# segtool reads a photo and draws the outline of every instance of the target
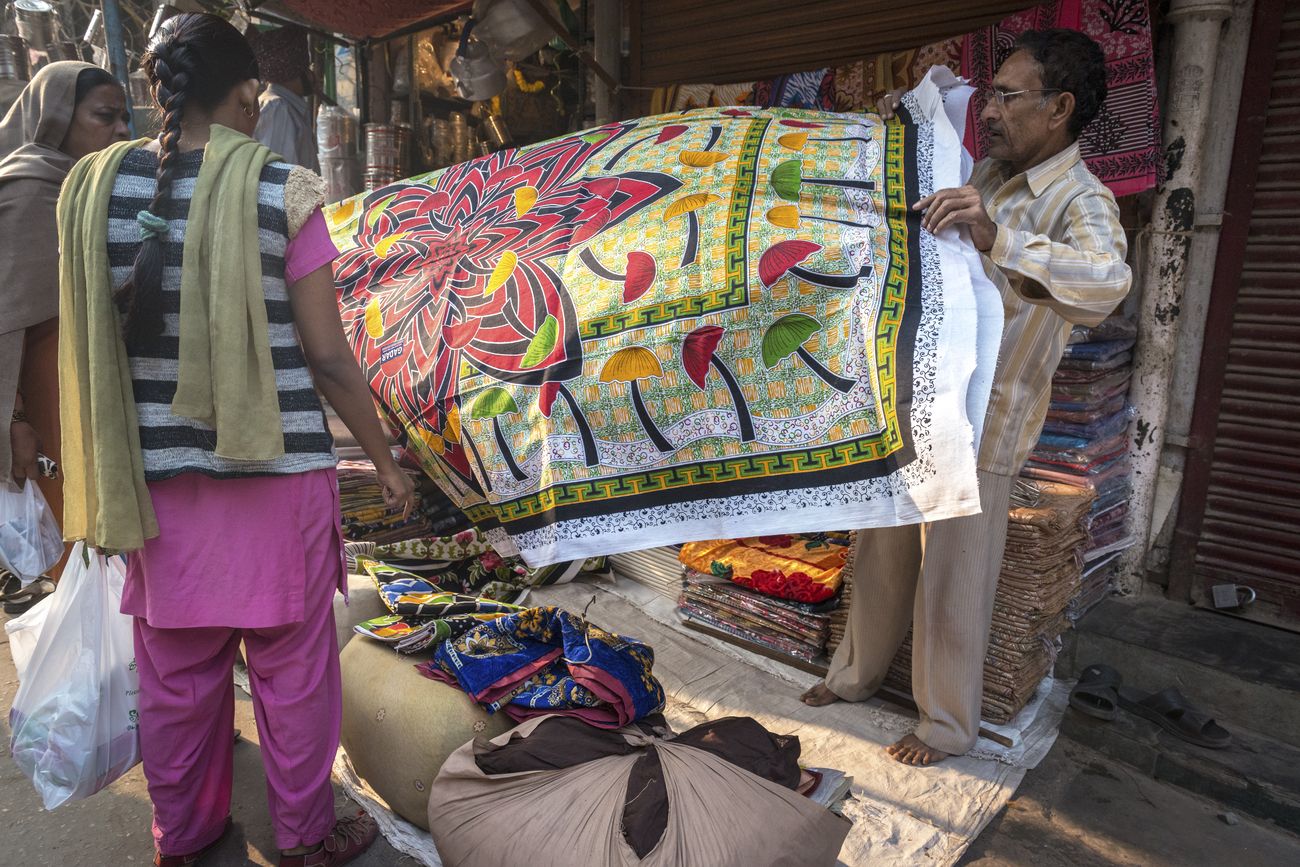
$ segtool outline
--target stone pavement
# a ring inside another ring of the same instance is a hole
[[[962,863],[982,867],[1109,867],[1113,865],[1245,865],[1300,864],[1300,838],[1242,817],[1234,826],[1221,820],[1222,808],[1139,774],[1063,737],[1041,766],[1030,773],[1008,807],[975,842]],[[0,759],[0,864],[76,867],[110,867],[151,864],[150,805],[140,767],[94,797],[44,813],[31,786],[7,757]],[[275,865],[277,856],[269,822],[257,733],[249,697],[237,689],[236,722],[245,735],[235,751],[234,832],[206,862],[204,866]],[[0,708],[9,708],[18,685],[5,638],[0,632]],[[381,841],[356,863],[360,867],[415,864]],[[350,801],[340,795],[339,811],[351,809]],[[8,726],[0,723],[0,735],[8,742]]]

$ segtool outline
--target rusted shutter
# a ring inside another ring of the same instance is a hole
[[[648,86],[702,82],[729,83],[843,64],[886,51],[914,48],[994,23],[1014,11],[1035,5],[1024,0],[918,0],[912,3],[893,0],[691,0],[634,0],[630,3],[632,50],[630,77],[633,85]]]
[[[1267,104],[1250,107],[1243,89],[1243,123],[1263,126],[1253,132],[1259,151],[1234,154],[1234,174],[1254,174],[1254,188],[1247,211],[1226,214],[1216,276],[1215,294],[1236,284],[1235,303],[1219,305],[1221,317],[1207,326],[1207,351],[1196,413],[1206,432],[1213,432],[1208,464],[1203,470],[1204,499],[1201,505],[1184,499],[1184,508],[1204,505],[1198,536],[1184,540],[1194,548],[1194,572],[1200,590],[1219,582],[1246,584],[1256,589],[1264,612],[1300,627],[1300,171],[1295,163],[1300,152],[1300,4],[1291,3],[1276,21],[1257,21],[1257,26],[1271,27],[1277,48],[1273,58],[1250,56],[1247,75],[1257,77],[1255,94],[1267,93]],[[1198,468],[1190,461],[1188,479],[1195,495]],[[1222,366],[1220,394],[1215,395],[1215,366]],[[1267,4],[1258,4],[1257,15],[1268,16]],[[1217,413],[1211,417],[1205,410],[1217,402]]]

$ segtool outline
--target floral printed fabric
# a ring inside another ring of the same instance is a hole
[[[640,642],[601,630],[568,611],[550,606],[514,613],[484,624],[439,646],[433,661],[418,667],[428,677],[458,686],[494,713],[502,710],[518,721],[541,715],[556,714],[575,716],[598,728],[620,728],[664,708],[664,691],[652,672],[654,650]]]
[[[785,535],[688,543],[682,547],[678,557],[684,565],[702,574],[712,574],[771,597],[812,604],[820,603],[832,598],[839,590],[848,547],[848,533],[824,533],[819,534]]]
[[[961,146],[945,96],[959,90],[950,74],[918,85],[888,124],[874,114],[836,115],[785,108],[709,108],[622,122],[469,161],[331,206],[327,215],[342,255],[335,265],[345,329],[373,393],[410,453],[503,554],[517,552],[530,566],[619,553],[704,537],[892,525],[968,514],[978,506],[972,431],[981,428],[994,359],[969,337],[1001,314],[1002,303],[977,260],[958,244],[923,232],[911,203],[937,189],[963,182]],[[788,82],[783,100],[804,86]]]

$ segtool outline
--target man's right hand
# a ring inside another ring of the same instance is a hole
[[[901,103],[902,96],[907,92],[907,88],[899,88],[888,93],[877,101],[876,105],[877,111],[885,121],[893,117],[895,111]]]
[[[36,432],[27,421],[14,421],[10,426],[11,454],[12,458],[11,477],[16,485],[22,487],[28,477],[35,476],[38,472],[37,460],[40,448],[40,439]]]

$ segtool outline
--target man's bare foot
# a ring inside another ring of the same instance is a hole
[[[823,682],[805,692],[801,697],[801,701],[806,704],[813,707],[823,707],[843,700],[837,695]]]
[[[929,746],[914,735],[910,734],[885,749],[887,753],[901,763],[917,766],[927,766],[939,762],[951,755]]]

